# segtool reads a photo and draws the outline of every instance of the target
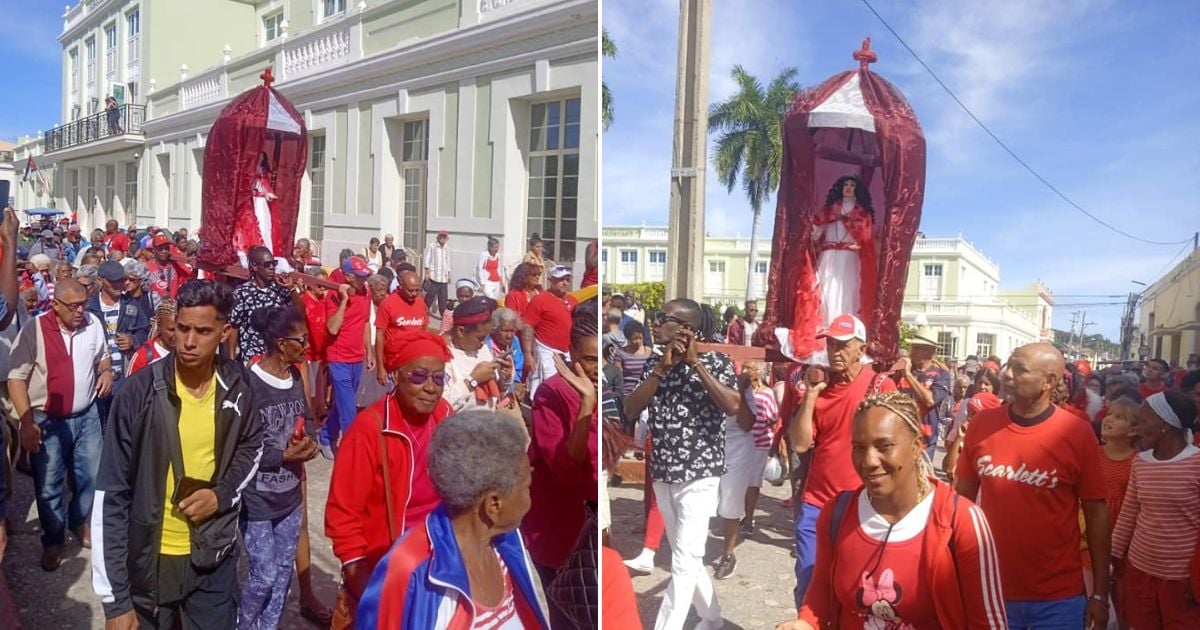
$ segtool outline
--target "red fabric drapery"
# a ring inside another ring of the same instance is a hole
[[[282,94],[269,85],[272,79],[269,70],[263,76],[265,84],[239,95],[224,108],[210,129],[205,150],[202,195],[202,222],[199,233],[200,247],[197,255],[201,263],[218,267],[238,263],[237,250],[263,244],[253,210],[253,186],[262,154],[266,154],[271,169],[276,200],[272,202],[272,243],[266,244],[278,258],[289,256],[295,239],[301,183],[307,161],[307,132],[302,117]]]
[[[886,363],[898,355],[899,321],[909,259],[919,223],[924,191],[926,147],[922,132],[912,108],[896,87],[866,68],[837,74],[819,85],[798,93],[784,122],[782,171],[778,196],[764,322],[756,334],[755,344],[776,347],[775,327],[793,328],[793,355],[802,359],[820,347],[819,294],[812,289],[818,252],[814,249],[815,219],[822,210],[826,192],[839,176],[857,174],[871,192],[874,209],[871,235],[879,250],[874,266],[876,285],[870,298],[861,301],[869,338],[868,354]],[[856,76],[864,104],[874,123],[874,132],[850,127],[810,127],[810,114]],[[868,256],[862,256],[862,263],[869,264]]]

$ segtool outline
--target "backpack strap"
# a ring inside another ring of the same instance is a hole
[[[836,548],[836,536],[844,519],[847,508],[854,493],[853,491],[843,491],[839,493],[834,502],[830,530],[829,534],[831,546]]]
[[[150,365],[154,379],[154,395],[158,414],[162,419],[162,424],[166,433],[168,452],[171,462],[171,470],[174,478],[176,489],[185,474],[178,423],[178,416],[168,398],[168,386],[165,379],[165,362],[159,361]]]

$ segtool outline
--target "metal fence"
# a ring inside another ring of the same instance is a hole
[[[50,152],[88,143],[106,138],[128,134],[141,134],[145,115],[145,105],[125,104],[113,110],[102,110],[94,114],[81,118],[44,132],[45,152]]]

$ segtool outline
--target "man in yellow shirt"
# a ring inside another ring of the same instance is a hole
[[[142,628],[173,628],[182,616],[185,629],[233,628],[236,620],[237,562],[237,520],[242,491],[254,477],[262,451],[262,427],[252,409],[251,391],[239,365],[217,357],[217,348],[231,335],[230,317],[234,295],[224,284],[195,279],[182,286],[177,297],[176,352],[129,377],[113,402],[97,484],[93,515],[93,587],[104,603],[107,630]]]

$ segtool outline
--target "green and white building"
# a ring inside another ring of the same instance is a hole
[[[595,0],[250,0],[85,0],[64,13],[62,125],[18,142],[15,164],[32,154],[52,182],[52,198],[38,199],[33,185],[18,187],[17,202],[24,207],[49,204],[78,213],[86,228],[112,217],[123,223],[199,228],[204,149],[211,124],[229,99],[261,83],[259,76],[270,65],[278,88],[304,116],[309,135],[309,168],[303,183],[297,236],[312,237],[327,263],[344,247],[362,250],[370,237],[393,233],[397,242],[419,253],[439,230],[449,230],[455,275],[470,275],[489,235],[500,236],[507,266],[518,263],[530,233],[545,238],[550,259],[583,267],[583,244],[598,234],[597,188],[599,128],[598,6]],[[115,93],[123,100],[121,124],[113,129],[103,111],[104,97]]]

